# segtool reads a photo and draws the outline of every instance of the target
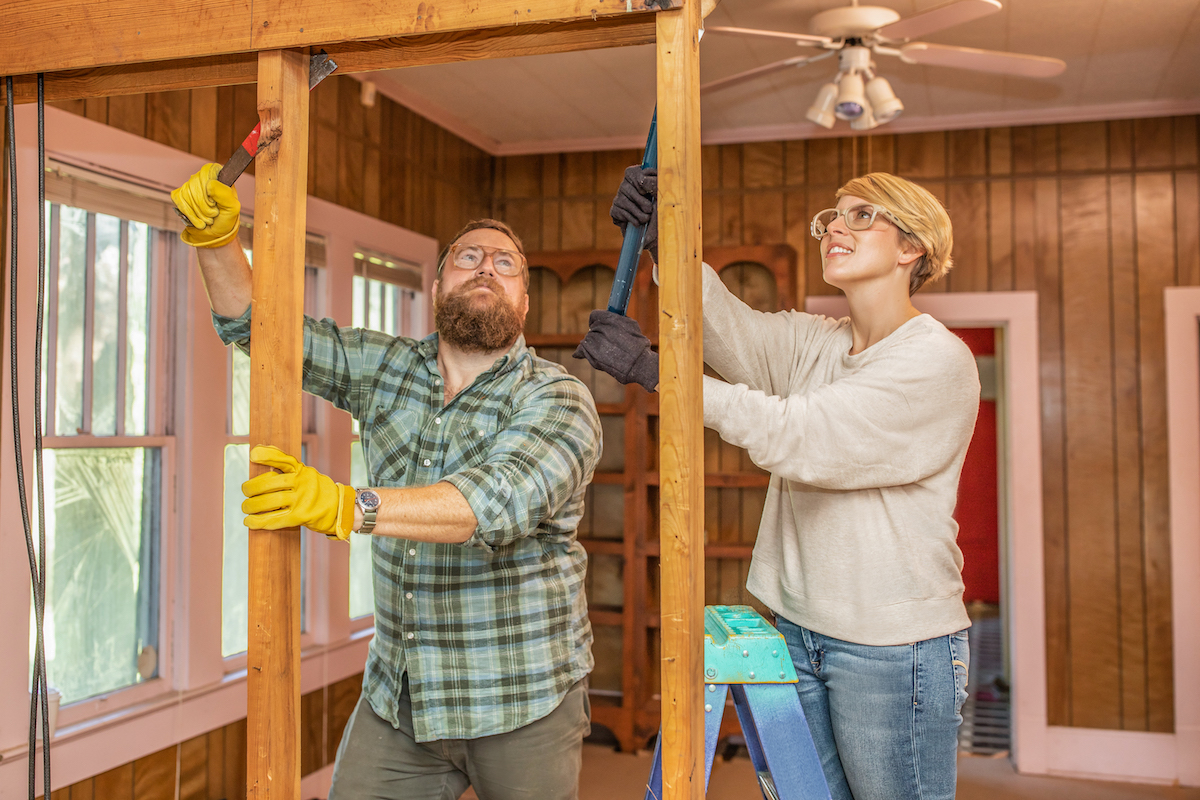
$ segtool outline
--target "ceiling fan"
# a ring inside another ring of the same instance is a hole
[[[731,27],[707,27],[705,32],[734,34],[794,40],[798,46],[820,48],[825,52],[785,59],[701,85],[701,93],[716,90],[792,66],[802,66],[836,55],[840,61],[837,76],[822,87],[806,115],[814,123],[831,129],[836,119],[848,120],[854,130],[867,130],[896,119],[905,108],[886,79],[876,74],[872,55],[896,56],[904,63],[956,67],[1024,77],[1043,78],[1058,75],[1065,69],[1065,62],[1055,58],[920,42],[913,39],[1001,11],[1000,0],[958,0],[903,19],[899,13],[889,8],[860,5],[854,0],[851,6],[830,9],[814,15],[809,22],[810,34]]]

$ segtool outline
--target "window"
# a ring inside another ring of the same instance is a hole
[[[421,285],[421,276],[416,267],[396,258],[376,253],[356,252],[353,282],[353,326],[373,329],[396,336],[414,336],[417,313],[417,293]],[[372,614],[374,610],[371,558],[371,537],[355,533],[350,536],[350,616],[354,618]],[[359,427],[355,420],[351,459],[351,482],[356,488],[370,485],[361,443],[357,436]]]
[[[165,351],[172,323],[167,300],[172,275],[186,265],[176,234],[143,222],[60,202],[65,198],[86,202],[88,193],[98,193],[92,206],[112,210],[113,194],[51,173],[47,177],[47,270],[43,363],[45,516],[47,549],[46,652],[49,682],[61,691],[64,705],[150,680],[159,674],[161,548],[165,471],[171,467],[163,452],[172,446],[170,405],[172,374]]]
[[[229,347],[230,391],[227,409],[228,428],[224,456],[224,499],[222,601],[222,655],[226,657],[237,655],[247,650],[249,618],[248,599],[249,535],[240,506],[244,498],[240,487],[249,477],[250,389],[250,357],[239,348]],[[315,398],[305,394],[302,403],[302,461],[307,461],[310,445],[316,438],[313,409]],[[308,530],[301,530],[301,630],[308,630],[307,608],[308,592]],[[317,267],[310,264],[305,267],[305,312],[311,314],[316,295]],[[241,240],[248,259],[252,259],[251,229],[244,219]],[[324,249],[310,241],[305,261],[320,260]]]

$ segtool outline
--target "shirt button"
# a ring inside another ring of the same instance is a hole
[[[416,550],[411,548],[408,552],[410,556],[415,556],[416,554]]]
[[[407,639],[411,640],[414,638],[415,634],[411,632],[410,631],[407,635]]]
[[[441,419],[440,417],[436,418],[435,419],[435,424],[440,425],[442,420]]]
[[[440,385],[441,383],[441,379],[439,378],[435,378],[434,380],[434,384],[436,385]]]
[[[431,462],[429,459],[425,459],[422,463],[426,466],[430,466]]]
[[[407,599],[411,600],[413,597],[413,593],[409,592],[405,594],[406,599]]]

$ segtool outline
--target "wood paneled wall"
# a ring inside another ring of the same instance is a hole
[[[334,74],[315,87],[310,108],[309,194],[446,242],[467,220],[484,215],[490,206],[493,157],[380,94],[371,108],[361,105],[359,81]],[[251,85],[70,101],[53,105],[210,160],[224,162],[257,122],[256,89]]]
[[[818,250],[807,234],[811,213],[833,204],[833,192],[850,176],[873,170],[891,171],[923,184],[946,203],[956,227],[955,268],[947,279],[922,291],[1038,291],[1040,303],[1044,499],[1050,723],[1058,725],[1150,731],[1174,730],[1162,291],[1167,286],[1200,284],[1200,195],[1198,119],[1182,117],[704,147],[704,235],[707,246],[789,243],[802,254],[799,285],[812,294],[833,293],[821,280]],[[380,95],[373,109],[358,103],[358,82],[334,75],[315,90],[311,127],[310,193],[446,241],[465,220],[489,213],[511,222],[530,250],[606,249],[620,246],[607,212],[624,167],[640,160],[638,150],[493,158]],[[233,87],[63,103],[70,110],[210,159],[224,159],[256,121],[253,88]]]
[[[873,170],[892,171],[926,186],[946,204],[955,225],[955,268],[946,280],[923,291],[1037,291],[1040,310],[1048,674],[1051,725],[1169,732],[1174,728],[1163,307],[1162,290],[1167,286],[1200,284],[1200,195],[1197,117],[1184,117],[716,146],[703,148],[705,245],[789,243],[800,252],[809,294],[835,293],[821,279],[819,253],[807,230],[812,213],[834,204],[834,190],[851,176]],[[607,211],[624,167],[640,160],[637,151],[497,158],[494,215],[509,221],[535,250],[617,247]]]

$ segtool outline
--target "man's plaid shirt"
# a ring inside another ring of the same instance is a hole
[[[569,688],[592,670],[592,637],[584,591],[587,556],[575,537],[585,493],[601,451],[600,426],[593,400],[583,384],[557,364],[537,357],[521,336],[510,350],[447,405],[437,361],[437,335],[418,341],[306,318],[304,337],[304,390],[327,399],[359,420],[363,447],[373,487],[425,486],[444,480],[459,489],[473,510],[479,525],[464,545],[436,544],[372,536],[375,627],[364,676],[364,692],[377,714],[396,725],[402,675],[408,673],[416,740],[475,738],[514,730],[553,712]],[[250,309],[238,320],[214,315],[214,324],[223,341],[247,346],[250,330]]]

